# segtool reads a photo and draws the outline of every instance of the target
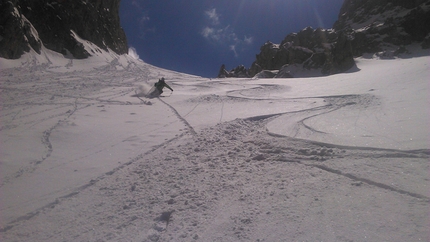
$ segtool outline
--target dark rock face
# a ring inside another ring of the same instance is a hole
[[[228,71],[225,69],[225,65],[223,64],[220,69],[219,73],[217,77],[219,78],[236,77],[240,78],[249,77],[248,70],[244,67],[246,66],[241,65],[235,68],[230,71]]]
[[[26,19],[16,7],[17,0],[10,1],[0,1],[0,56],[11,59],[16,59],[20,57],[24,52],[29,52],[31,47],[40,54],[40,49],[42,44],[38,37],[37,32],[33,27],[30,22]]]
[[[220,68],[219,72],[217,76],[217,78],[224,78],[228,77],[229,73],[225,68],[226,68],[224,64],[222,64],[222,66]]]
[[[341,33],[338,33],[337,41],[334,44],[332,48],[325,52],[326,54],[326,58],[322,68],[322,73],[327,75],[334,74],[346,71],[353,67],[355,64],[354,58],[352,52],[351,42],[346,36]]]
[[[400,0],[345,0],[340,12],[338,20],[334,25],[334,30],[343,32],[350,38],[354,56],[360,56],[365,53],[375,53],[380,52],[381,56],[389,52],[396,53],[400,53],[400,49],[407,45],[417,42],[421,43],[423,48],[426,48],[425,44],[429,37],[430,29],[430,0],[424,0],[404,1]]]
[[[297,33],[290,33],[279,45],[267,41],[260,49],[260,53],[256,55],[256,59],[247,72],[250,78],[265,70],[284,70],[278,73],[285,73],[286,77],[294,75],[285,71],[286,66],[299,65],[304,69],[317,69],[326,75],[334,74],[346,71],[355,66],[354,57],[358,57],[366,53],[376,54],[382,58],[392,58],[403,53],[407,52],[405,46],[415,43],[420,43],[423,48],[430,48],[430,0],[345,0],[333,29],[315,29],[308,27]],[[274,78],[282,76],[278,74]]]
[[[120,26],[119,13],[119,8],[120,0],[77,0],[73,1],[61,0],[52,1],[36,0],[29,1],[23,0],[13,0],[9,1],[2,1],[0,5],[1,9],[0,26],[0,56],[8,59],[18,58],[25,52],[29,51],[30,47],[40,54],[41,43],[47,48],[65,55],[71,54],[75,58],[86,58],[93,53],[88,53],[80,42],[75,39],[74,33],[79,37],[93,43],[102,49],[107,50],[108,48],[119,54],[124,54],[128,52],[128,47],[125,34]]]

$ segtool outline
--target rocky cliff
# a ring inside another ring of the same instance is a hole
[[[351,43],[354,56],[360,56],[365,53],[375,53],[380,56],[389,58],[397,55],[405,51],[404,47],[415,42],[420,44],[424,48],[430,48],[430,0],[415,0],[411,1],[399,0],[345,0],[339,15],[338,20],[333,27],[336,32],[344,32],[351,39]]]
[[[76,58],[86,58],[92,55],[84,47],[79,38],[86,40],[105,50],[110,49],[119,54],[123,54],[128,52],[128,47],[126,37],[123,30],[120,26],[119,13],[120,0],[75,0],[71,1],[65,0],[33,0],[29,1],[25,0],[2,0],[0,3],[0,57],[11,59],[19,58],[24,53],[30,51],[30,48],[39,53],[41,49],[42,45],[51,50]]]
[[[355,65],[353,57],[358,57],[366,53],[376,54],[382,58],[392,58],[408,51],[405,46],[418,42],[423,48],[430,48],[430,0],[414,0],[410,1],[400,0],[345,0],[337,20],[332,29],[315,29],[308,27],[297,33],[291,33],[279,44],[267,42],[260,49],[260,53],[256,55],[256,59],[249,69],[240,66],[228,71],[221,67],[218,77],[266,77],[285,78],[294,77],[298,69],[305,70],[318,70],[321,74],[329,75],[347,71]]]

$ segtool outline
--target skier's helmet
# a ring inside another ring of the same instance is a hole
[[[165,78],[163,77],[159,80],[163,83],[165,82]]]

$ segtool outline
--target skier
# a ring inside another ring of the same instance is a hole
[[[159,93],[160,96],[163,92],[162,90],[165,86],[166,87],[172,91],[173,93],[173,89],[167,84],[166,85],[165,79],[163,76],[159,81],[154,84],[155,87]]]

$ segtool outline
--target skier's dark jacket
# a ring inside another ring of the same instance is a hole
[[[161,90],[165,87],[166,87],[172,91],[174,90],[169,86],[169,85],[165,83],[164,78],[160,78],[158,82],[153,85],[156,87],[160,94],[164,91]]]

